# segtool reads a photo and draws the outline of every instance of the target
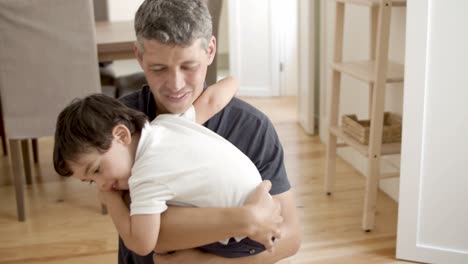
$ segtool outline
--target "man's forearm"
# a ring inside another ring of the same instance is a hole
[[[249,211],[245,207],[239,208],[191,208],[170,206],[161,216],[158,241],[155,252],[165,252],[193,248],[208,244],[231,237],[238,236],[249,236],[252,228]],[[130,203],[128,192],[123,197],[128,207]]]
[[[190,249],[177,251],[173,254],[168,254],[162,255],[156,254],[153,258],[155,263],[176,263],[197,264],[201,263],[208,264],[264,264],[270,264],[275,263],[296,253],[299,247],[300,241],[297,225],[285,225],[283,228],[286,235],[280,240],[276,240],[275,251],[272,253],[266,251],[254,256],[249,256],[238,258],[226,258],[208,253],[204,253],[199,250],[194,249]]]
[[[231,237],[238,236],[248,236],[250,232],[250,218],[249,214],[245,208],[191,208],[171,207],[161,215],[161,226],[156,251],[171,251],[192,248],[211,243]]]
[[[161,224],[159,241],[156,250],[159,251],[169,251],[193,248],[211,243],[231,237],[239,237],[244,236],[251,237],[255,237],[258,242],[265,244],[266,240],[268,245],[271,241],[271,237],[280,235],[278,230],[283,219],[281,215],[280,202],[272,199],[268,192],[272,184],[268,181],[263,181],[250,195],[242,207],[228,208],[169,208],[161,217]]]

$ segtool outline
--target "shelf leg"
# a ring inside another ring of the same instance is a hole
[[[376,60],[376,49],[377,33],[377,29],[379,12],[379,8],[377,7],[371,7],[370,10],[370,26],[369,30],[370,35],[369,50],[369,60],[374,61]],[[369,95],[368,100],[369,100],[368,105],[368,118],[372,117],[371,116],[372,111],[373,89],[373,85],[371,82],[368,86]]]
[[[328,139],[326,155],[326,169],[324,181],[324,187],[325,193],[329,195],[332,193],[334,185],[336,170],[336,156],[337,138],[328,130]],[[335,70],[333,70],[331,81],[331,89],[329,97],[330,98],[329,107],[329,126],[338,126],[338,124],[340,89],[341,79],[341,73]],[[338,62],[342,60],[343,33],[344,27],[345,7],[344,3],[336,2],[335,32],[334,39],[333,61]]]
[[[387,69],[391,10],[392,4],[391,0],[382,0],[379,9],[378,30],[376,46],[375,80],[372,97],[372,105],[369,143],[368,160],[368,166],[366,184],[363,219],[362,224],[362,228],[367,231],[374,229],[375,225],[376,204],[378,191],[378,187],[380,175],[380,164],[382,141],[384,108],[385,98],[386,73]]]

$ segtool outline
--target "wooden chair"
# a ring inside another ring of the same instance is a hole
[[[0,93],[2,97],[3,114],[6,133],[10,144],[10,157],[13,173],[17,205],[18,221],[24,221],[25,217],[23,180],[25,176],[23,155],[25,143],[28,139],[54,135],[57,116],[64,107],[69,104],[72,99],[94,93],[100,92],[99,76],[93,12],[91,0],[43,0],[39,1],[21,0],[0,0],[0,34],[2,41],[0,48]]]

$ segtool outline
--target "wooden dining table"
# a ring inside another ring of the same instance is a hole
[[[107,62],[116,60],[129,59],[135,58],[133,50],[134,43],[136,40],[133,21],[101,21],[95,23],[98,58],[99,62]]]

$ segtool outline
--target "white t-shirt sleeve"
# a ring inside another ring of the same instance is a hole
[[[168,208],[166,202],[174,197],[173,193],[167,185],[155,182],[148,178],[144,179],[135,179],[134,177],[130,177],[129,182],[130,195],[131,199],[130,210],[130,215],[151,214],[159,214],[163,212]]]

